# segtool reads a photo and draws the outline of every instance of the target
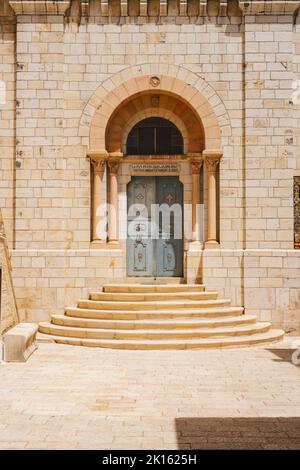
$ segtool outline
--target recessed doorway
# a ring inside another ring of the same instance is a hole
[[[127,276],[176,277],[183,277],[183,185],[177,176],[135,176],[127,186]]]

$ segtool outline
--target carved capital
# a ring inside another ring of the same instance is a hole
[[[213,173],[216,172],[217,167],[220,161],[220,158],[218,157],[206,157],[205,160],[206,167],[208,171]]]
[[[93,166],[94,172],[98,173],[101,175],[103,175],[105,167],[106,159],[93,158],[92,157],[91,162]]]
[[[110,174],[117,174],[120,162],[120,159],[109,159],[108,161],[108,165],[110,170]]]
[[[201,168],[203,163],[203,162],[202,158],[201,160],[191,160],[191,164],[192,174],[199,174]]]

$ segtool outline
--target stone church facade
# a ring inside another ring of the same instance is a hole
[[[300,330],[299,248],[300,112],[298,97],[300,57],[300,3],[293,1],[189,1],[89,0],[53,1],[3,0],[0,9],[0,79],[2,84],[0,144],[0,201],[11,257],[12,273],[20,319],[43,322],[106,282],[137,282],[163,277],[175,282],[202,283],[231,299],[233,305],[244,307],[246,312],[296,335]],[[175,266],[168,247],[154,248],[150,256],[134,242],[130,247],[126,236],[129,191],[131,187],[154,188],[157,194],[172,181],[181,192],[180,203],[184,212],[184,238],[176,253]],[[145,151],[141,123],[146,121],[156,135],[180,136],[180,151],[167,152]],[[107,221],[103,208],[108,207]]]

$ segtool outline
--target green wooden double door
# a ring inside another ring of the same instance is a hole
[[[172,176],[168,177],[162,176],[135,176],[127,186],[127,276],[181,277],[183,273],[183,186],[178,177]]]

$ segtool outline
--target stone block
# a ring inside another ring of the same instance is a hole
[[[36,340],[36,336],[38,329],[38,325],[31,323],[20,323],[6,332],[3,337],[4,357],[4,361],[9,362],[26,362],[29,357],[37,348]]]

